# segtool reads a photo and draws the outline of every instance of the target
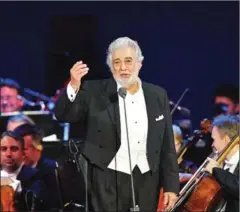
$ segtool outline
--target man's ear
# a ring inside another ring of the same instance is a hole
[[[24,103],[24,98],[20,98],[22,99],[19,99],[19,103],[20,107],[23,107]]]
[[[226,145],[231,141],[230,137],[228,135],[224,135],[224,141]]]

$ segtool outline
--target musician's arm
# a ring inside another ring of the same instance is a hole
[[[226,191],[228,193],[232,195],[236,198],[239,199],[239,177],[233,174],[228,171],[221,168],[219,168],[215,167],[214,169],[213,167],[213,175],[222,187],[222,189]]]

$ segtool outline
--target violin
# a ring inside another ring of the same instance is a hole
[[[180,164],[182,162],[183,158],[184,155],[189,148],[194,144],[203,136],[209,133],[210,131],[211,125],[211,121],[207,119],[203,119],[200,124],[200,130],[198,130],[194,131],[193,135],[191,136],[187,139],[188,141],[186,145],[182,147],[177,155],[178,157],[178,164]]]
[[[9,185],[1,185],[1,211],[14,212],[16,212],[16,209],[14,205],[15,193],[14,188]]]

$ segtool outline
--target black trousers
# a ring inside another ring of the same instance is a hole
[[[91,203],[94,211],[101,212],[129,212],[133,205],[132,199],[131,184],[131,176],[122,172],[116,171],[109,169],[103,170],[94,166],[90,167],[90,187]],[[159,172],[154,172],[149,171],[143,174],[141,173],[140,169],[136,166],[133,171],[133,177],[134,181],[135,193],[136,205],[140,206],[140,211],[145,212],[156,212],[159,196],[160,187],[159,184]]]

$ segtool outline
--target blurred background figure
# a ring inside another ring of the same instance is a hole
[[[18,82],[12,79],[8,78],[1,78],[0,85],[0,105],[1,113],[8,113],[22,111],[36,111],[43,110],[45,109],[45,105],[43,101],[32,102],[24,97],[24,94],[23,90]]]
[[[7,130],[11,130],[12,131],[19,126],[24,124],[35,125],[35,123],[29,116],[22,114],[18,114],[20,115],[13,116],[8,119],[7,126]]]
[[[7,79],[1,79],[0,88],[0,99],[1,113],[3,113],[19,111],[23,108],[24,104],[24,99],[22,98],[22,94],[20,85],[14,80],[9,78],[5,78]]]
[[[11,131],[5,131],[1,136],[1,165],[2,163],[1,177],[7,177],[11,178],[11,179],[20,186],[12,185],[15,191],[16,196],[15,199],[16,203],[15,208],[16,206],[16,211],[28,211],[29,208],[32,208],[33,211],[47,210],[46,202],[44,201],[47,193],[46,187],[45,187],[44,183],[39,176],[39,172],[36,168],[31,168],[25,165],[23,160],[24,158],[24,142],[22,138],[16,133]],[[34,203],[35,201],[34,207],[32,202],[33,198],[32,193],[35,197]],[[2,199],[2,192],[1,197]]]
[[[229,84],[223,84],[219,86],[218,86],[215,91],[214,98],[215,111],[215,115],[226,114],[231,115],[235,115],[239,114],[239,88],[233,85]]]
[[[24,151],[25,157],[24,164],[33,168],[35,168],[39,170],[42,178],[49,191],[49,198],[48,204],[49,208],[53,208],[57,209],[61,208],[62,199],[61,201],[61,199],[58,180],[55,171],[58,166],[57,161],[50,159],[46,157],[42,154],[43,150],[43,146],[42,141],[44,134],[42,130],[36,126],[26,123],[15,128],[13,132],[19,135],[23,138],[24,142]]]
[[[187,182],[195,172],[198,168],[193,162],[185,160],[182,158],[181,157],[179,161],[178,159],[179,169],[179,175],[180,183],[182,184]],[[172,125],[173,129],[174,137],[175,148],[179,159],[179,157],[182,151],[185,147],[185,142],[183,139],[182,132],[180,127],[176,125]]]
[[[43,146],[42,143],[42,139],[44,135],[43,131],[36,126],[26,123],[22,125],[21,125],[14,129],[14,133],[15,132],[21,136],[24,140],[24,150],[26,159],[25,164],[35,168],[47,170],[56,168],[56,161],[51,160],[46,158],[42,155]]]

